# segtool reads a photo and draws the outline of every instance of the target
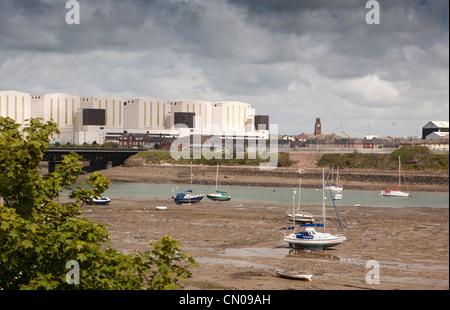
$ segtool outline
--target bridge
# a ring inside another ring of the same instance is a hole
[[[74,152],[82,156],[83,160],[90,162],[90,168],[95,169],[108,169],[114,166],[121,165],[129,157],[143,150],[144,149],[109,149],[87,148],[48,148],[44,155],[43,160],[48,162],[48,172],[50,173],[55,171],[56,164],[62,162],[64,155],[68,155],[69,153]]]

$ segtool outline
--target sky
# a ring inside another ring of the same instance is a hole
[[[321,117],[322,133],[344,136],[343,131],[353,137],[363,137],[368,134],[399,137],[420,136],[423,126],[430,120],[449,121],[449,0],[379,0],[379,24],[366,23],[366,16],[374,17],[373,5],[366,8],[366,0],[98,0],[78,0],[80,24],[67,24],[66,17],[73,7],[66,8],[67,0],[0,0],[0,90],[14,90],[37,94],[64,92],[81,96],[119,95],[129,99],[143,97],[157,97],[169,100],[196,99],[211,101],[241,101],[249,103],[261,115],[269,115],[271,124],[277,124],[279,134],[313,133],[316,117]]]

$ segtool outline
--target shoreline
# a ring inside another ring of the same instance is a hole
[[[277,187],[294,187],[298,186],[299,173],[297,168],[277,168],[273,170],[261,170],[257,167],[237,166],[223,166],[219,167],[218,185]],[[128,183],[178,184],[190,184],[190,165],[174,165],[162,164],[160,165],[147,165],[132,167],[123,165],[99,171],[113,182]],[[354,190],[382,190],[388,187],[398,187],[398,172],[392,171],[348,170],[339,171],[340,183],[344,188]],[[426,191],[449,192],[449,176],[448,171],[417,171],[415,172],[405,172],[408,190],[413,191]],[[216,173],[216,166],[195,165],[193,169],[193,184],[215,185]],[[302,188],[315,188],[322,185],[322,175],[321,168],[308,168],[302,174]],[[80,180],[87,178],[89,174],[80,175]],[[402,183],[402,189],[406,184]]]

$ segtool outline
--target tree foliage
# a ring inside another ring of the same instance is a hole
[[[163,237],[160,241],[150,245],[150,250],[127,255],[111,248],[111,244],[105,224],[91,222],[81,217],[81,207],[90,196],[99,196],[108,189],[109,179],[98,173],[94,173],[82,185],[72,189],[82,171],[80,163],[81,157],[74,153],[68,154],[54,172],[44,177],[36,171],[49,145],[49,136],[59,133],[57,125],[52,122],[43,123],[41,119],[31,119],[22,131],[12,119],[0,117],[0,195],[4,203],[0,207],[0,289],[175,289],[180,288],[179,280],[192,277],[189,267],[196,266],[192,257],[181,252],[180,244],[168,236]],[[76,260],[79,264],[80,284],[69,284],[66,277],[70,270],[66,268],[66,262]],[[57,199],[63,189],[71,189],[70,197],[73,201],[66,203],[59,203]]]

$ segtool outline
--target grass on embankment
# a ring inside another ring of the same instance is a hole
[[[143,158],[147,164],[189,164],[191,163],[195,165],[210,165],[214,166],[218,164],[220,165],[239,166],[239,165],[256,166],[262,163],[268,163],[271,159],[269,154],[266,154],[267,158],[261,159],[257,153],[255,159],[249,158],[248,153],[238,153],[228,154],[229,160],[224,153],[218,153],[216,158],[207,159],[202,155],[200,159],[194,159],[194,155],[193,152],[188,152],[184,153],[184,158],[174,159],[171,155],[170,151],[162,150],[154,150],[150,151],[143,151],[129,158],[136,159]],[[279,152],[277,160],[277,167],[288,167],[293,163],[289,158],[289,154],[287,153]]]
[[[449,170],[449,154],[433,154],[428,147],[420,146],[412,146],[408,145],[396,150],[389,154],[362,154],[354,152],[355,153],[335,154],[324,154],[318,162],[318,166],[323,167],[338,167],[343,169],[347,168],[362,169],[393,170],[398,169],[398,157],[401,156],[401,166],[403,170],[408,170],[412,171],[419,170]]]

